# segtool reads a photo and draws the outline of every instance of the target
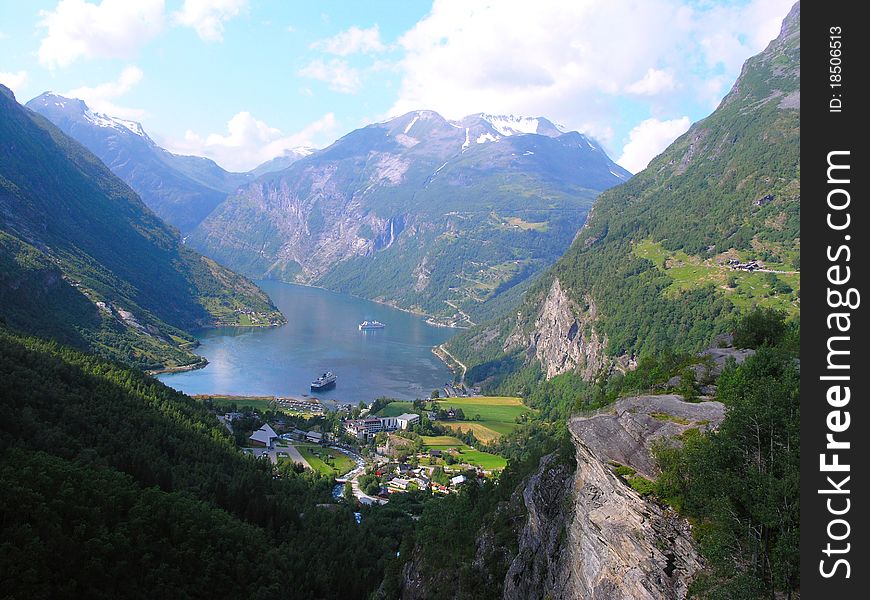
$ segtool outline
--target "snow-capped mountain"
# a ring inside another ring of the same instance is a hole
[[[434,111],[420,110],[355,130],[324,149],[293,163],[286,170],[259,178],[228,198],[191,233],[187,243],[219,261],[252,276],[311,283],[435,314],[449,322],[463,322],[488,300],[513,288],[560,256],[572,241],[597,193],[627,180],[631,175],[613,162],[595,141],[577,132],[564,132],[547,119],[477,114],[450,122]]]
[[[111,116],[92,110],[80,99],[68,98],[52,92],[47,92],[27,102],[26,106],[50,120],[63,131],[91,150],[118,176],[137,192],[148,207],[165,221],[177,227],[184,233],[191,231],[233,191],[264,173],[285,168],[294,161],[311,153],[310,148],[293,152],[262,165],[250,173],[235,173],[226,171],[209,158],[173,154],[161,147],[149,137],[140,123]]]
[[[259,165],[248,172],[256,177],[269,173],[280,171],[287,168],[296,161],[312,154],[317,151],[314,147],[302,146],[287,150],[283,154]]]

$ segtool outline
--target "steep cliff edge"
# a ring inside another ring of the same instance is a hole
[[[523,492],[528,518],[521,535],[519,551],[505,579],[504,598],[510,600],[588,598],[599,600],[685,598],[693,576],[702,566],[688,523],[670,509],[645,499],[615,473],[612,464],[619,463],[651,477],[656,472],[649,452],[657,439],[676,437],[690,428],[716,427],[724,416],[724,406],[717,402],[687,403],[676,395],[624,397],[599,415],[572,418],[569,427],[576,449],[577,466],[573,476],[566,476],[563,468],[544,459],[538,472],[530,478]]]

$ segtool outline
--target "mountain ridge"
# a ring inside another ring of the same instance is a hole
[[[65,97],[54,92],[45,92],[25,103],[26,107],[44,116],[66,133],[84,145],[95,154],[118,176],[134,189],[151,209],[165,221],[188,233],[223,201],[229,193],[260,175],[287,166],[294,159],[306,154],[291,153],[266,162],[247,173],[236,173],[225,170],[212,160],[205,157],[175,154],[157,144],[147,133],[140,123],[93,111],[83,100]]]
[[[57,334],[49,337],[145,368],[202,364],[202,360],[190,351],[197,344],[188,331],[195,328],[218,325],[279,323],[283,318],[263,292],[249,281],[184,246],[177,231],[161,221],[128,186],[118,179],[96,156],[37,113],[20,106],[10,92],[0,97],[0,212],[0,261],[5,266],[0,277],[0,294],[3,298],[2,315],[8,324],[26,332],[51,332],[51,324],[58,325]]]

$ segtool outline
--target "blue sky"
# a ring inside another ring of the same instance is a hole
[[[276,0],[59,0],[19,2],[1,0],[0,5],[0,81],[12,88],[21,103],[47,90],[83,97],[95,110],[139,121],[157,142],[173,151],[208,156],[231,170],[245,170],[300,144],[322,147],[355,128],[415,109],[434,109],[450,119],[478,112],[545,116],[566,127],[592,134],[624,167],[636,172],[693,122],[710,113],[738,75],[742,61],[761,50],[777,33],[791,0],[535,0],[502,0],[295,2]]]

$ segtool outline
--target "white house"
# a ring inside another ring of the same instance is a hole
[[[420,418],[421,417],[417,414],[406,413],[396,417],[396,421],[399,428],[405,430],[411,426],[419,422]]]
[[[409,480],[396,477],[398,478],[394,478],[388,482],[387,486],[395,490],[407,490],[409,485]]]
[[[467,478],[463,475],[458,475],[452,478],[451,477],[450,482],[452,486],[457,486],[465,482]]]
[[[305,437],[306,441],[313,443],[321,443],[323,435],[319,432],[310,431],[306,433]]]
[[[271,447],[278,436],[268,423],[266,423],[249,437],[250,441],[256,445],[259,445],[267,447]]]

